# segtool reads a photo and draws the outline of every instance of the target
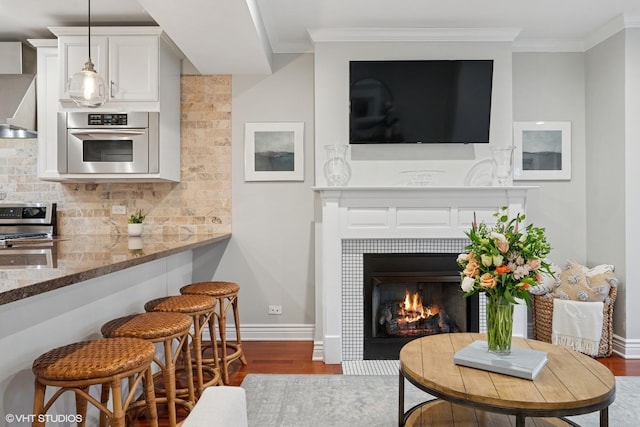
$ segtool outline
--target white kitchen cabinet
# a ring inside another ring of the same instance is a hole
[[[56,39],[28,39],[29,43],[37,49],[37,78],[36,82],[37,104],[38,156],[37,169],[38,177],[43,180],[59,181],[61,178],[58,172],[57,135],[58,85],[58,47]]]
[[[69,81],[74,74],[82,70],[88,58],[87,36],[65,36],[58,38],[59,60],[59,70],[58,75],[59,81],[57,85],[59,94],[58,99],[71,101],[68,89]],[[107,37],[91,37],[91,58],[97,72],[104,78],[106,77],[107,53]]]
[[[109,62],[108,71],[108,81],[110,96],[113,100],[130,101],[156,101],[158,97],[159,52],[158,43],[158,37],[152,36],[112,36],[108,41]]]
[[[114,97],[102,106],[95,108],[80,108],[69,99],[61,99],[67,88],[67,77],[82,69],[87,59],[86,28],[49,28],[53,33],[65,38],[65,43],[55,39],[29,41],[37,50],[38,176],[41,180],[75,182],[180,182],[180,79],[182,54],[158,27],[102,27],[96,32],[92,26],[92,44],[91,55],[97,71],[105,77],[114,76]],[[155,173],[109,173],[71,174],[65,172],[66,151],[59,148],[67,142],[59,131],[58,112],[79,111],[100,113],[159,112],[159,171]],[[77,61],[80,66],[69,65]]]
[[[97,72],[104,78],[107,85],[108,103],[121,109],[132,110],[130,109],[156,111],[152,108],[162,95],[160,89],[161,68],[165,62],[165,55],[177,56],[179,52],[158,27],[92,27],[91,36],[91,58]],[[75,104],[71,101],[68,91],[68,83],[73,74],[82,70],[88,58],[86,27],[55,27],[49,29],[58,36],[59,54],[59,100],[63,108],[74,108]]]

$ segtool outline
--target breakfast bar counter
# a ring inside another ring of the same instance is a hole
[[[203,235],[145,235],[141,237],[131,237],[124,235],[76,235],[60,237],[51,242],[52,246],[44,248],[47,256],[51,256],[51,265],[36,268],[22,267],[0,266],[0,305],[37,295],[81,282],[172,255],[228,240],[231,235],[226,233]],[[27,249],[40,246],[33,244],[25,244],[6,250]]]
[[[31,365],[38,356],[51,349],[74,342],[96,339],[101,337],[100,329],[103,324],[115,318],[143,312],[145,302],[161,297],[179,294],[181,287],[194,281],[211,280],[230,240],[231,233],[204,235],[145,235],[136,238],[116,235],[80,235],[59,237],[47,249],[48,263],[35,268],[11,266],[6,262],[0,268],[0,348],[5,349],[0,356],[0,397],[0,414],[9,414],[13,420],[28,416],[33,408],[34,380]],[[61,406],[51,409],[59,414],[68,414],[74,399],[69,395],[55,404]],[[98,419],[87,419],[87,425],[97,424]],[[20,422],[11,422],[7,426],[19,426]]]

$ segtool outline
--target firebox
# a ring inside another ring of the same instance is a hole
[[[401,347],[412,339],[434,334],[460,332],[478,332],[479,326],[478,295],[464,298],[460,286],[460,275],[456,260],[457,254],[445,253],[398,253],[378,254],[363,254],[364,280],[364,352],[363,356],[364,360],[387,359],[398,359]]]

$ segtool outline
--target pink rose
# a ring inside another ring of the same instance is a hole
[[[528,263],[530,267],[531,270],[535,270],[539,268],[541,264],[540,261],[540,260],[535,259],[533,260],[529,260]]]
[[[505,253],[507,253],[509,249],[509,242],[505,240],[504,241],[498,240],[500,241],[496,241],[496,245],[499,251],[504,254]]]

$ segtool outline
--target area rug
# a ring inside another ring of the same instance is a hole
[[[250,427],[391,427],[398,425],[398,377],[389,375],[294,375],[248,374],[241,385],[247,392],[248,421]],[[640,418],[640,377],[616,377],[617,387],[616,400],[609,410],[609,425],[617,427],[636,427]],[[426,394],[405,381],[405,410],[429,398]],[[599,413],[593,413],[570,418],[584,427],[599,426]]]

